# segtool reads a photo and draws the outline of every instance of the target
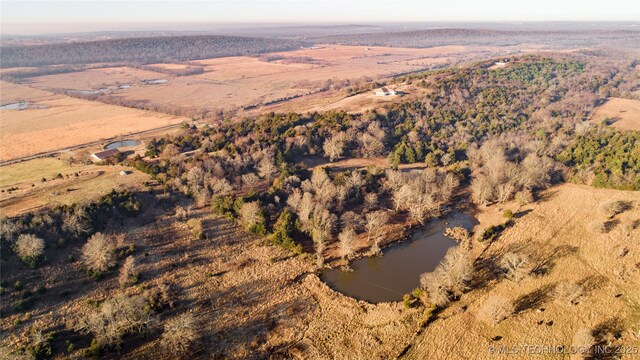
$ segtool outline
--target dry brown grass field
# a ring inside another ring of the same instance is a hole
[[[445,65],[450,62],[480,56],[489,56],[498,52],[513,52],[516,48],[445,46],[421,49],[328,45],[322,45],[317,47],[295,51],[267,54],[260,58],[244,57],[231,57],[193,61],[189,64],[204,66],[204,73],[190,76],[171,77],[164,74],[127,67],[99,68],[78,72],[43,76],[27,79],[25,83],[41,89],[95,90],[105,88],[112,89],[112,95],[127,101],[143,101],[153,105],[191,111],[205,110],[236,109],[300,95],[306,97],[316,92],[330,80],[335,83],[347,80],[382,79],[398,74]],[[153,64],[164,69],[185,69],[185,64]],[[144,85],[142,80],[167,79],[166,84]],[[131,88],[118,90],[116,84],[131,84]],[[334,103],[344,99],[345,95],[335,95]],[[316,104],[298,111],[316,110]],[[360,108],[355,104],[354,109]]]
[[[507,356],[490,352],[491,348],[531,345],[554,347],[563,345],[570,346],[579,327],[585,327],[604,337],[609,332],[619,338],[612,343],[621,346],[637,346],[640,342],[640,312],[636,305],[640,295],[638,288],[640,281],[640,230],[636,227],[640,216],[640,195],[632,192],[596,189],[584,186],[565,184],[547,190],[538,203],[518,209],[513,227],[507,229],[497,241],[488,246],[476,245],[475,252],[480,254],[476,264],[482,264],[484,273],[476,274],[477,288],[462,296],[461,301],[451,304],[422,332],[404,359],[443,359],[447,358],[482,359],[501,359]],[[497,276],[492,271],[503,255],[511,251],[526,253],[532,259],[536,275],[526,278],[518,283]],[[515,303],[515,314],[494,327],[479,320],[478,309],[492,295],[503,295]],[[582,285],[584,292],[575,306],[554,300],[553,290],[560,282],[572,282]],[[630,209],[610,220],[598,212],[598,206],[610,200],[630,201]],[[479,219],[487,226],[495,219],[491,214],[500,213],[505,207],[494,207],[480,210]],[[512,354],[508,358],[569,358],[560,354],[525,354],[520,347],[520,354]],[[606,233],[595,233],[590,230],[593,221],[608,222]],[[633,354],[622,358],[635,358]],[[635,230],[627,230],[635,224]]]
[[[592,122],[596,123],[600,123],[606,120],[613,127],[623,130],[629,130],[640,131],[640,100],[636,100],[619,98],[609,98],[606,102],[598,108],[591,119]]]
[[[45,108],[18,110],[0,110],[0,160],[6,160],[48,151],[53,151],[71,146],[179,123],[189,119],[164,114],[110,105],[53,94],[19,85],[2,82],[2,102],[26,101]]]
[[[90,90],[92,90],[112,87],[119,84],[137,84],[144,80],[150,80],[166,78],[166,74],[123,66],[118,67],[109,67],[90,69],[82,71],[36,77],[25,80],[25,84],[44,89]]]

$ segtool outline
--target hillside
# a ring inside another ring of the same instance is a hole
[[[303,44],[298,41],[229,36],[202,35],[176,36],[127,38],[98,41],[79,42],[26,46],[2,46],[2,67],[39,66],[57,64],[80,64],[112,62],[150,63],[191,60],[232,56],[255,56],[263,53],[288,50],[299,48]]]

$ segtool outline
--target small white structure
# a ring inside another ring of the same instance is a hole
[[[124,176],[131,174],[131,171],[125,170],[121,170],[119,173],[119,175]]]
[[[389,90],[388,88],[384,87],[380,89],[375,91],[375,96],[388,96],[397,95],[397,92],[394,90]]]

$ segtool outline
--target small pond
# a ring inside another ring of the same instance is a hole
[[[104,149],[108,150],[121,148],[122,147],[131,147],[136,146],[141,144],[141,142],[137,140],[127,139],[129,140],[123,140],[115,142],[110,143],[105,146]]]
[[[90,95],[107,94],[110,90],[106,88],[101,88],[103,89],[91,90],[81,90],[71,89],[67,90],[67,93],[71,94]]]
[[[5,110],[17,110],[36,109],[43,109],[48,107],[43,105],[38,105],[27,102],[17,102],[15,103],[6,104],[1,106],[0,105],[0,109]]]
[[[169,81],[166,79],[153,79],[155,80],[150,80],[144,81],[144,83],[149,85],[162,84],[166,83]]]
[[[444,229],[448,227],[461,227],[471,230],[478,221],[472,216],[458,212],[430,222],[414,233],[412,241],[396,244],[383,250],[383,256],[363,258],[351,262],[352,271],[343,271],[339,269],[331,269],[322,273],[321,279],[333,289],[354,298],[374,303],[396,301],[401,301],[404,294],[408,293],[419,286],[419,278],[422,273],[432,271],[440,262],[449,248],[457,245],[456,241],[443,235]]]

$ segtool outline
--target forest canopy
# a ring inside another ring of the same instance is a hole
[[[145,63],[179,61],[232,56],[256,56],[264,53],[296,49],[302,46],[301,42],[289,40],[245,37],[199,35],[197,36],[175,36],[116,39],[100,41],[80,42],[29,46],[4,46],[0,49],[2,53],[2,67],[37,66],[59,64],[83,64],[105,62],[132,62]]]

